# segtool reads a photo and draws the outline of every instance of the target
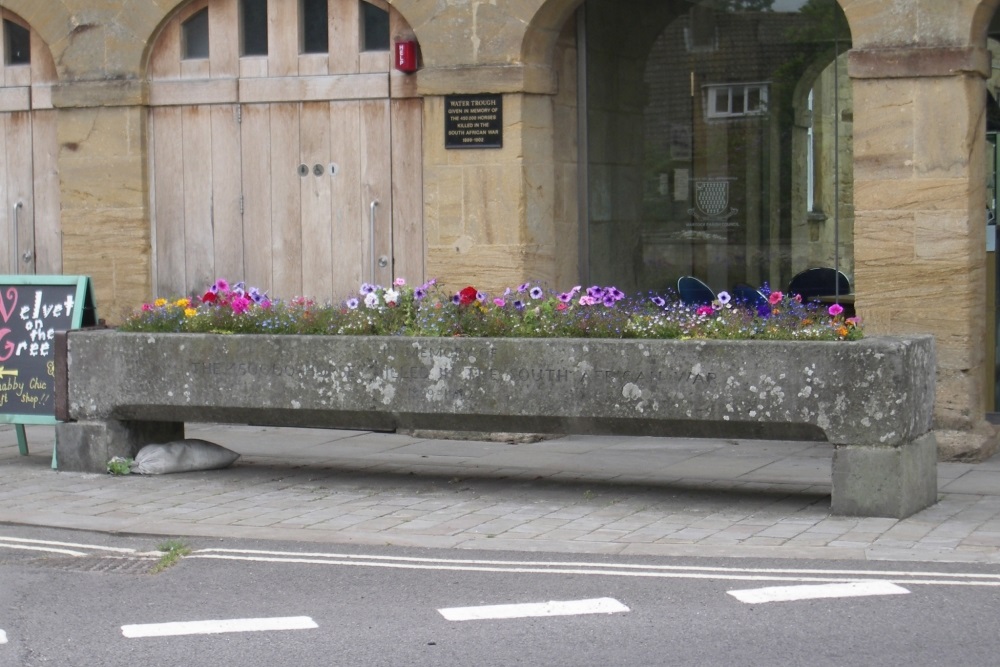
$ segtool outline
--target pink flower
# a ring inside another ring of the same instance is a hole
[[[844,310],[840,304],[834,303],[829,307],[828,311],[829,315],[834,316],[840,315]]]
[[[493,298],[493,303],[497,306],[502,308],[503,306],[504,308],[506,301],[502,298]]]
[[[706,317],[704,316],[712,315],[714,311],[712,307],[707,305],[702,305],[697,309],[696,314],[701,317]]]
[[[406,283],[405,279],[400,277],[395,279],[393,284],[398,287],[404,286]]]
[[[251,302],[249,299],[243,296],[236,296],[229,302],[234,313],[239,314],[243,313],[248,309]]]
[[[769,295],[768,300],[771,305],[775,305],[781,302],[783,298],[783,294],[779,291],[775,291]]]

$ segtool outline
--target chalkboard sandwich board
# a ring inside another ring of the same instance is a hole
[[[55,369],[55,340],[57,332],[97,325],[96,311],[89,277],[53,275],[0,275],[0,423],[29,424],[56,424],[54,392],[56,376]],[[23,427],[19,427],[19,441],[23,434]]]

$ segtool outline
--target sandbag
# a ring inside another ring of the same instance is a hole
[[[158,474],[227,468],[239,458],[240,454],[220,445],[202,439],[184,439],[176,441],[146,445],[140,449],[131,465],[131,472],[139,474]]]

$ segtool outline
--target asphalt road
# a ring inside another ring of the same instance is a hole
[[[1000,567],[955,564],[724,559],[631,558],[528,553],[428,550],[205,539],[184,540],[192,552],[157,574],[150,573],[166,540],[0,525],[0,665],[125,667],[256,665],[276,666],[383,665],[839,665],[997,665],[1000,647],[996,623]]]

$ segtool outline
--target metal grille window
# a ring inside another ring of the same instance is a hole
[[[240,0],[240,24],[241,56],[256,56],[268,54],[268,33],[267,10],[267,0]]]
[[[363,24],[362,39],[363,37],[362,50],[367,51],[385,51],[390,49],[390,43],[389,13],[382,9],[370,3],[361,1],[361,15]]]
[[[326,53],[329,49],[328,0],[300,0],[301,33],[301,53]]]
[[[5,61],[5,65],[25,65],[30,64],[30,33],[28,29],[7,19],[4,20],[4,34],[6,46]]]
[[[209,57],[209,25],[208,8],[206,7],[193,15],[182,24],[182,51],[184,59],[201,59]]]
[[[705,87],[706,97],[706,118],[726,118],[766,114],[767,108],[768,88],[766,83],[751,83],[749,84],[736,84],[714,85]]]

